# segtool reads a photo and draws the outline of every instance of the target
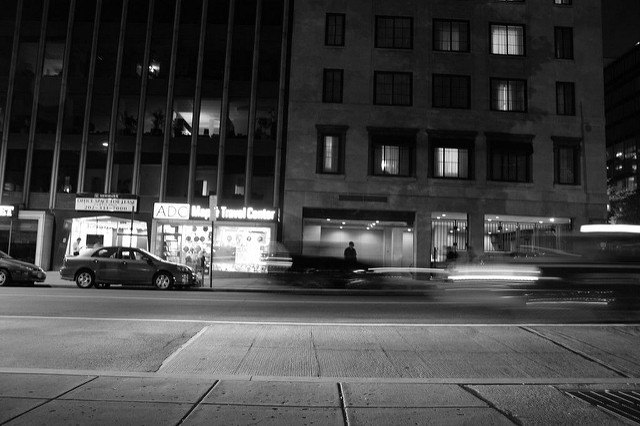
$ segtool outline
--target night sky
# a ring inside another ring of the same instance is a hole
[[[603,30],[603,47],[605,64],[621,56],[628,51],[638,42],[640,42],[640,0],[602,0]]]

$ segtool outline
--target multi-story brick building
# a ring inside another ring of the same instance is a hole
[[[536,246],[560,247],[562,234],[584,223],[605,220],[606,212],[602,45],[600,2],[596,0],[451,1],[311,0],[296,2],[293,10],[289,107],[283,218],[283,242],[290,248],[304,253],[340,256],[348,241],[354,241],[361,259],[375,264],[424,266],[445,259],[447,251],[463,251],[470,247],[476,252],[534,250]]]

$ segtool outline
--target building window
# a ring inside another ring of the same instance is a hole
[[[510,55],[521,56],[525,54],[524,26],[519,25],[493,24],[490,26],[491,38],[491,53],[499,55]]]
[[[569,27],[555,27],[555,55],[557,59],[573,59],[573,29]]]
[[[554,180],[556,184],[575,185],[579,184],[579,162],[580,148],[579,140],[573,140],[569,141],[559,138],[554,141],[554,161],[555,165],[554,170]]]
[[[510,140],[489,141],[489,167],[488,169],[489,179],[494,181],[515,182],[531,182],[531,169],[532,145],[530,142],[526,143]]]
[[[470,76],[447,75],[433,74],[433,89],[432,93],[433,99],[433,106],[441,108],[459,108],[466,109],[470,108]]]
[[[567,115],[571,116],[575,115],[575,92],[574,83],[568,82],[556,82],[556,97],[557,115]]]
[[[342,103],[343,99],[343,70],[339,69],[324,69],[323,84],[323,102],[328,103]]]
[[[318,138],[317,161],[317,173],[322,174],[344,174],[344,149],[346,137],[347,126],[339,126],[317,125]]]
[[[572,4],[572,0],[554,0],[554,4],[559,5],[570,5]]]
[[[376,176],[387,176],[408,177],[413,175],[414,169],[414,159],[416,132],[404,129],[389,129],[379,130],[370,130],[370,174]]]
[[[498,111],[508,111],[525,112],[527,108],[526,80],[524,80],[491,78],[491,109]]]
[[[447,178],[467,179],[469,176],[469,151],[466,149],[441,147],[437,147],[434,151],[434,177]]]
[[[374,103],[377,105],[389,105],[408,106],[412,105],[412,73],[400,72],[380,72],[376,71],[374,74]]]
[[[434,20],[433,50],[438,51],[465,52],[469,52],[470,37],[469,34],[469,23],[466,21],[440,20]]]
[[[376,16],[375,43],[375,48],[386,48],[409,49],[413,48],[412,47],[413,19],[408,17],[400,17]]]
[[[326,16],[325,43],[325,45],[330,46],[344,46],[345,42],[345,15],[343,14],[328,13]]]

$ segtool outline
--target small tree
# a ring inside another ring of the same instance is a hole
[[[637,189],[621,189],[609,186],[608,191],[609,201],[608,220],[611,223],[640,224],[640,195]]]

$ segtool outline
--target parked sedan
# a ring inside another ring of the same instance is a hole
[[[46,274],[43,269],[34,264],[19,260],[13,258],[0,250],[0,286],[10,283],[23,283],[32,284],[35,282],[43,282],[46,278]]]
[[[157,289],[165,290],[178,286],[185,287],[197,285],[198,281],[194,270],[188,266],[166,261],[144,250],[137,248],[113,246],[115,247],[101,247],[83,251],[79,256],[66,257],[60,272],[61,279],[75,281],[79,288],[97,288],[106,287],[112,284],[135,285],[154,285]]]

